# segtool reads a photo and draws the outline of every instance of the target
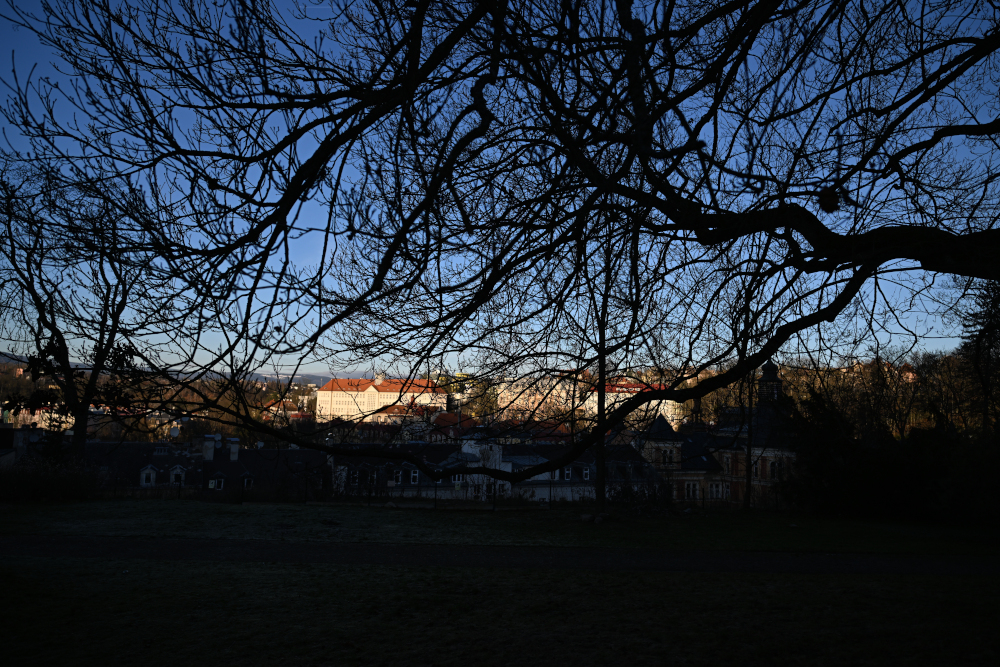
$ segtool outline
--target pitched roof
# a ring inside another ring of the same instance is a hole
[[[363,392],[373,387],[377,391],[381,393],[432,393],[443,394],[448,393],[439,387],[432,380],[418,379],[409,380],[397,379],[371,380],[367,379],[339,379],[333,378],[317,391]]]
[[[449,428],[453,427],[464,428],[470,428],[479,425],[479,421],[472,417],[466,416],[462,416],[460,421],[459,415],[447,412],[439,412],[431,418],[431,423],[438,428]]]
[[[647,440],[655,440],[659,441],[674,440],[678,439],[676,432],[667,420],[662,415],[658,415],[651,425],[646,431],[644,435]]]
[[[711,438],[703,434],[694,434],[684,439],[681,448],[681,470],[688,471],[721,472],[722,466],[714,456],[710,446]]]

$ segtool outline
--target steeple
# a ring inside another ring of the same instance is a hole
[[[761,403],[775,401],[782,392],[782,382],[778,373],[778,366],[769,359],[761,368],[761,376],[758,382],[758,399]]]

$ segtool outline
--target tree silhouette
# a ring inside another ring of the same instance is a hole
[[[930,7],[891,2],[630,2],[626,0],[334,2],[298,15],[267,1],[165,3],[61,0],[33,12],[10,3],[6,19],[37,34],[78,82],[74,88],[46,80],[16,80],[4,114],[30,142],[32,155],[72,162],[71,182],[113,172],[145,192],[144,245],[155,252],[201,313],[200,324],[226,341],[189,364],[239,381],[272,360],[323,361],[336,368],[360,362],[415,378],[432,363],[457,366],[480,379],[525,375],[528,368],[582,368],[578,353],[560,336],[558,312],[586,306],[572,297],[586,268],[616,265],[594,261],[593,249],[606,242],[629,261],[627,270],[607,275],[608,292],[628,296],[638,317],[626,343],[633,363],[667,373],[662,386],[615,405],[602,419],[611,427],[648,401],[693,399],[734,382],[815,328],[875,312],[887,279],[920,290],[938,272],[997,279],[996,108],[984,87],[997,77],[997,13],[983,4],[945,1]],[[513,481],[563,466],[600,438],[594,431],[557,460],[504,478]],[[694,384],[688,382],[709,367],[722,370]]]
[[[15,410],[41,407],[42,400],[60,398],[76,443],[86,442],[91,404],[104,404],[111,410],[105,418],[142,418],[152,387],[141,388],[150,377],[149,364],[158,360],[156,335],[175,341],[169,333],[177,324],[176,309],[168,307],[170,275],[156,275],[154,258],[137,243],[141,238],[124,212],[137,195],[112,179],[103,184],[104,190],[63,184],[48,166],[22,167],[5,162],[0,165],[0,223],[4,241],[0,250],[0,330],[12,353],[24,356],[33,379],[45,378],[47,384],[58,388],[58,396],[45,396],[46,390],[17,398],[9,407]],[[116,206],[109,206],[109,190],[117,200]]]
[[[962,318],[964,331],[963,342],[959,349],[960,355],[970,364],[980,389],[981,403],[980,414],[983,433],[988,436],[993,433],[997,417],[997,407],[995,403],[997,383],[1000,378],[1000,283],[993,281],[977,281],[971,288],[971,301]]]

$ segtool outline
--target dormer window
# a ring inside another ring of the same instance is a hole
[[[156,469],[153,465],[148,465],[140,471],[139,485],[142,487],[147,487],[154,486],[156,482]]]

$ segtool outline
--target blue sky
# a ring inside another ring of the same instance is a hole
[[[920,346],[929,350],[951,350],[960,342],[956,335],[955,326],[928,312],[925,302],[918,301],[912,310],[899,313],[900,323],[895,322],[893,318],[885,318],[884,324],[877,336],[882,344],[909,344],[911,338],[904,332],[905,327],[920,333]],[[5,48],[0,66],[0,77],[9,86],[14,80],[13,70],[16,65],[17,74],[22,84],[34,65],[33,78],[59,76],[51,63],[53,57],[29,31],[16,29],[6,20],[0,23],[0,32]],[[318,259],[315,245],[307,244],[297,249],[293,261],[299,264],[312,264]],[[907,291],[889,281],[884,284],[886,293],[892,300],[905,299]],[[7,140],[16,149],[24,149],[24,143],[19,141],[17,129],[4,125],[3,129]],[[302,371],[312,373],[328,373],[328,367],[321,363],[311,363]],[[308,215],[325,216],[325,212],[316,207],[316,211],[308,211]],[[357,375],[360,373],[347,371],[339,375]],[[10,94],[10,88],[5,86],[5,96]],[[320,12],[323,8],[313,8],[311,12]]]

